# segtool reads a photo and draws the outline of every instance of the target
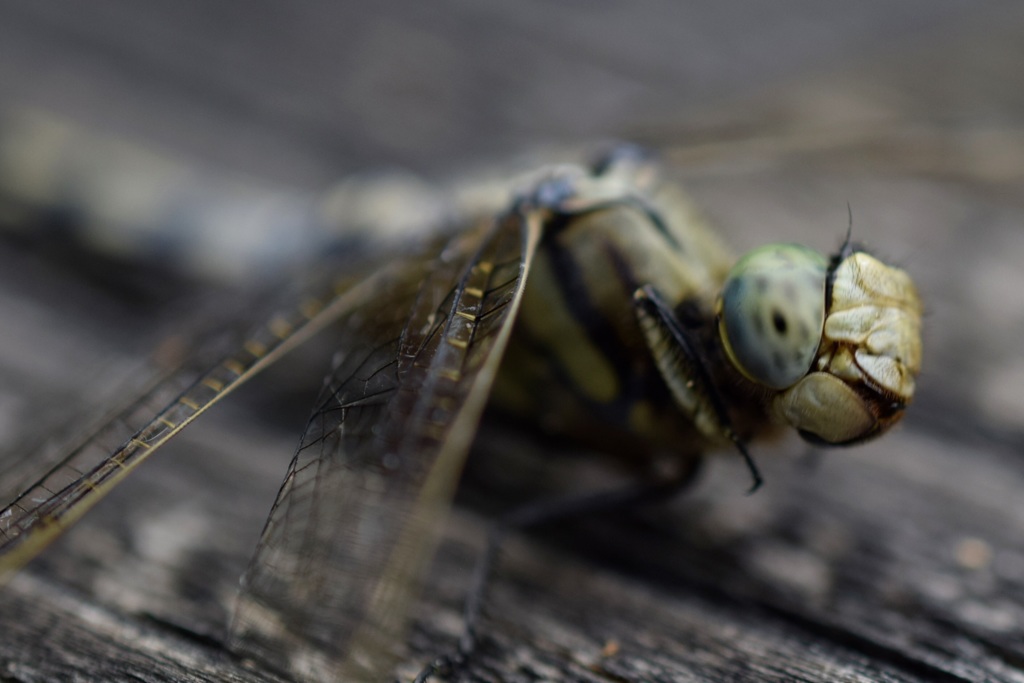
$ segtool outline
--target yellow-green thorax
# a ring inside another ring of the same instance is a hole
[[[577,213],[549,216],[526,286],[522,307],[491,401],[500,409],[537,422],[546,431],[567,435],[608,451],[625,449],[632,455],[665,450],[695,454],[727,441],[716,422],[700,410],[703,398],[696,393],[684,398],[685,406],[669,389],[638,320],[633,296],[639,287],[653,283],[668,300],[687,307],[717,368],[725,368],[730,378],[737,374],[723,364],[714,340],[714,302],[734,258],[683,194],[652,184],[617,192],[604,183],[586,190],[613,201],[580,202],[587,208]]]

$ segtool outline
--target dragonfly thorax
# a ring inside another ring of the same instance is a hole
[[[631,459],[668,451],[689,457],[729,444],[717,415],[707,409],[702,389],[689,382],[688,369],[661,367],[662,359],[673,364],[675,352],[669,342],[661,359],[637,314],[636,292],[649,286],[674,308],[684,311],[688,332],[715,381],[729,387],[730,409],[759,418],[740,420],[745,436],[771,428],[759,395],[744,388],[734,396],[731,389],[746,383],[725,360],[715,339],[715,298],[734,259],[678,191],[654,186],[647,196],[621,194],[610,199],[602,184],[592,198],[588,193],[574,201],[586,209],[553,213],[545,228],[525,289],[522,307],[492,397],[492,406],[540,425],[545,432],[558,433],[607,452],[629,454]]]

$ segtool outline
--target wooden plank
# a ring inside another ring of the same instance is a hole
[[[929,311],[920,399],[899,432],[867,447],[807,458],[801,445],[789,442],[755,451],[769,484],[755,496],[744,496],[747,477],[736,457],[716,459],[696,490],[676,503],[622,518],[587,520],[512,539],[489,595],[481,652],[469,672],[479,680],[1024,681],[1024,512],[1020,503],[1024,308],[1017,303],[1024,259],[1019,155],[1021,40],[1024,16],[1012,9],[879,43],[854,58],[831,53],[834,64],[815,75],[789,65],[790,82],[760,94],[739,78],[712,105],[656,94],[686,80],[669,53],[642,46],[632,62],[616,36],[604,49],[585,31],[576,43],[545,24],[540,9],[518,18],[520,43],[541,43],[536,60],[561,64],[549,81],[514,82],[518,96],[532,88],[581,96],[570,81],[595,63],[619,64],[613,93],[629,93],[634,76],[645,84],[636,100],[657,105],[643,114],[622,112],[580,125],[579,134],[605,134],[621,125],[668,143],[693,141],[694,130],[814,125],[842,129],[849,121],[957,123],[940,138],[952,146],[930,162],[832,149],[822,154],[741,154],[678,172],[737,248],[772,238],[833,248],[845,233],[847,201],[854,213],[854,235],[913,272]],[[12,680],[279,680],[224,652],[223,631],[237,585],[297,437],[308,395],[277,419],[265,412],[278,378],[257,382],[136,475],[0,594],[0,674]],[[350,165],[394,159],[417,165],[461,141],[449,130],[428,141],[432,125],[509,83],[482,68],[461,96],[439,108],[390,151],[383,139],[361,140],[357,116],[327,97],[308,116],[268,107],[293,71],[244,81],[231,98],[206,98],[198,77],[210,55],[172,64],[152,102],[128,91],[140,76],[95,55],[104,46],[118,55],[148,54],[147,75],[160,60],[144,38],[161,22],[110,4],[110,16],[73,31],[77,16],[11,14],[21,22],[0,22],[103,64],[100,92],[124,92],[130,105],[112,125],[201,158],[265,170],[268,178],[313,186]],[[123,341],[141,318],[139,311],[86,288],[66,273],[7,253],[0,262],[0,319],[11,322],[0,337],[4,374],[0,417],[9,441],[38,429],[40,405],[56,406],[59,415],[75,414],[99,358],[118,368],[143,345]],[[506,469],[494,443],[474,467],[473,482],[431,575],[408,647],[407,674],[455,642],[466,582],[481,544],[484,511],[523,496],[534,471],[499,478],[487,468]],[[574,134],[585,105],[565,114],[539,100],[501,99],[480,129],[455,116],[473,156]],[[462,9],[450,30],[478,51],[488,46],[481,27],[499,19]],[[174,115],[211,113],[214,125],[176,129],[153,111],[168,102]],[[216,152],[198,150],[227,129],[234,102],[246,123]],[[385,35],[408,35],[414,22],[400,14],[369,22]],[[949,171],[949,159],[974,161],[968,177],[988,171],[988,183],[971,184]],[[491,143],[495,127],[511,119],[514,131]],[[80,108],[86,121],[107,111],[97,103]],[[658,18],[646,15],[632,30],[647,31]],[[320,82],[342,69],[318,64]],[[161,39],[174,46],[185,39],[170,29]],[[195,29],[208,15],[198,13],[181,24]],[[316,389],[315,370],[302,365],[311,391]],[[239,149],[256,139],[269,142],[259,151]],[[345,111],[338,122],[326,123],[332,106]],[[552,472],[553,487],[575,467]],[[210,74],[218,88],[232,73]],[[604,30],[623,21],[610,12]],[[965,128],[991,135],[952,135]],[[36,104],[54,102],[39,89]]]

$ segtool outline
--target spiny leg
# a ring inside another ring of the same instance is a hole
[[[699,352],[697,343],[693,340],[671,307],[654,287],[646,284],[635,292],[634,301],[653,350],[666,335],[674,341],[673,347],[678,353],[672,356],[655,354],[661,368],[663,376],[674,393],[681,390],[676,381],[683,381],[690,391],[697,389],[704,400],[704,409],[712,412],[722,434],[731,441],[740,453],[752,476],[752,484],[747,493],[753,493],[761,487],[763,479],[758,468],[744,442],[733,428],[723,399],[708,375],[706,364]]]

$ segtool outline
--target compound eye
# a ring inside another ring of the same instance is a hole
[[[808,372],[814,360],[821,339],[825,315],[825,287],[828,264],[827,257],[797,244],[772,244],[753,250],[738,261],[727,276],[719,306],[720,335],[731,362],[749,379],[774,389],[784,389],[792,385]]]

